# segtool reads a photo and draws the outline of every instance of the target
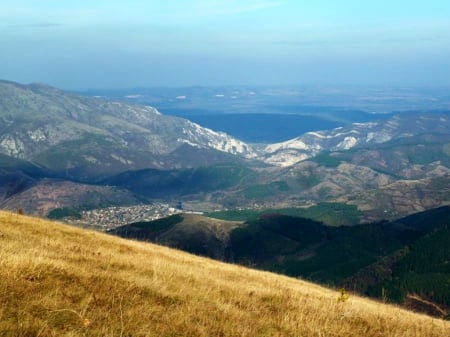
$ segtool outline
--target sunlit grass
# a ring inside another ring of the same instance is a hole
[[[96,232],[83,230],[11,213],[0,212],[0,336],[218,336],[403,336],[449,337],[450,323],[367,300],[345,293],[345,302],[340,293],[298,280],[210,260],[152,244],[128,241]]]

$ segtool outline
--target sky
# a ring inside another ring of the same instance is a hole
[[[50,84],[64,89],[123,88],[164,86],[279,85],[348,85],[411,86],[450,86],[450,0],[366,0],[123,0],[0,0],[0,79],[26,83],[37,82]]]

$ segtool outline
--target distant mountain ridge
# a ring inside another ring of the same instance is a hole
[[[155,108],[135,105],[72,94],[41,84],[22,85],[10,82],[0,81],[0,153],[16,158],[26,160],[76,179],[97,175],[108,175],[128,170],[147,168],[168,168],[196,166],[200,164],[206,165],[216,162],[237,160],[241,158],[253,158],[256,154],[250,146],[223,133],[218,133],[181,118],[161,115]]]
[[[338,151],[388,142],[395,139],[412,137],[424,133],[447,134],[450,127],[450,114],[430,114],[406,113],[368,123],[358,123],[330,130],[307,132],[293,139],[257,148],[221,132],[216,132],[181,118],[163,115],[151,107],[72,94],[43,84],[24,85],[0,80],[0,153],[61,172],[74,179],[81,175],[86,178],[100,171],[103,177],[130,170],[150,168],[168,169],[188,167],[248,159],[256,159],[267,164],[286,167],[315,156],[324,151]],[[242,125],[243,129],[255,126]]]
[[[367,146],[385,143],[397,139],[405,139],[423,134],[423,133],[448,135],[450,128],[450,114],[425,114],[412,113],[408,114],[396,115],[389,119],[365,123],[355,123],[350,126],[342,127],[327,131],[308,132],[293,139],[278,143],[269,145],[264,148],[262,159],[268,163],[280,166],[290,166],[296,163],[315,156],[324,151],[339,151],[348,150],[357,147]]]

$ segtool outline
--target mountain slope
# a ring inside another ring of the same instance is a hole
[[[257,177],[256,172],[244,166],[233,164],[218,164],[205,167],[202,166],[194,168],[170,170],[164,170],[150,169],[127,172],[125,172],[102,181],[102,184],[117,186],[127,189],[138,195],[147,198],[173,198],[200,193],[205,193],[232,188],[254,181]]]
[[[450,307],[450,285],[448,281],[450,277],[450,270],[448,261],[450,254],[450,227],[446,226],[421,238],[411,245],[398,250],[388,256],[381,258],[375,263],[361,270],[344,282],[345,286],[356,290],[362,293],[385,300],[401,303],[408,307],[417,309],[435,316],[450,318],[448,311]]]
[[[27,214],[32,214],[36,216],[47,216],[52,210],[60,208],[69,208],[74,210],[100,208],[109,206],[128,205],[138,204],[140,201],[132,194],[126,190],[109,186],[100,186],[77,183],[55,179],[43,179],[33,182],[32,186],[26,186],[23,190],[17,191],[11,196],[0,202],[0,208],[7,210],[13,210],[21,209]]]
[[[138,239],[153,242],[181,250],[198,255],[207,256],[219,260],[229,260],[233,258],[230,256],[229,237],[231,232],[236,228],[244,224],[240,222],[227,221],[209,218],[199,215],[186,213],[187,214],[179,214],[166,218],[153,221],[132,223],[109,231],[110,234],[114,234],[125,238]]]
[[[10,82],[0,81],[0,153],[13,157],[30,161],[75,179],[86,179],[108,175],[128,170],[147,168],[170,168],[236,160],[256,156],[250,146],[223,133],[218,133],[181,118],[162,115],[154,108],[104,100],[99,98],[86,97],[69,93],[42,84],[22,85]],[[190,156],[190,150],[198,152],[196,156]]]
[[[450,271],[448,267],[450,256],[450,207],[447,206],[415,214],[395,221],[367,224],[348,227],[332,228],[304,219],[275,215],[263,217],[231,232],[229,245],[236,261],[293,276],[303,277],[314,281],[353,289],[363,294],[402,304],[409,307],[416,307],[406,299],[412,296],[419,296],[430,304],[426,306],[422,305],[416,310],[424,310],[440,317],[448,316],[450,312]],[[441,307],[440,312],[430,311],[429,307]]]
[[[445,337],[450,329],[449,323],[345,294],[332,291],[302,281],[216,262],[154,245],[122,240],[99,233],[86,231],[40,220],[2,212],[0,216],[0,330],[3,336],[97,336],[101,335],[132,336],[333,336],[401,337],[412,336]]]
[[[433,313],[440,316],[446,316],[450,311],[450,284],[444,280],[450,280],[450,271],[448,267],[450,240],[448,227],[450,226],[450,206],[418,213],[392,222],[382,222],[351,226],[331,227],[309,219],[278,214],[264,214],[260,218],[239,224],[226,222],[217,223],[218,220],[185,214],[181,214],[151,222],[136,223],[121,227],[111,232],[121,236],[156,242],[206,256],[238,263],[335,286],[345,285],[347,289],[354,289],[363,294],[378,298],[382,296],[381,288],[390,289],[382,294],[385,300],[407,305],[406,296],[419,295],[437,307],[442,307],[441,313]],[[217,235],[217,228],[227,235]]]

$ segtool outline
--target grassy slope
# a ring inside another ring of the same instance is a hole
[[[353,296],[338,302],[339,293],[294,279],[217,262],[151,244],[128,241],[96,232],[87,231],[41,220],[0,211],[0,336],[262,336],[428,336],[448,336],[450,323],[420,315]]]

